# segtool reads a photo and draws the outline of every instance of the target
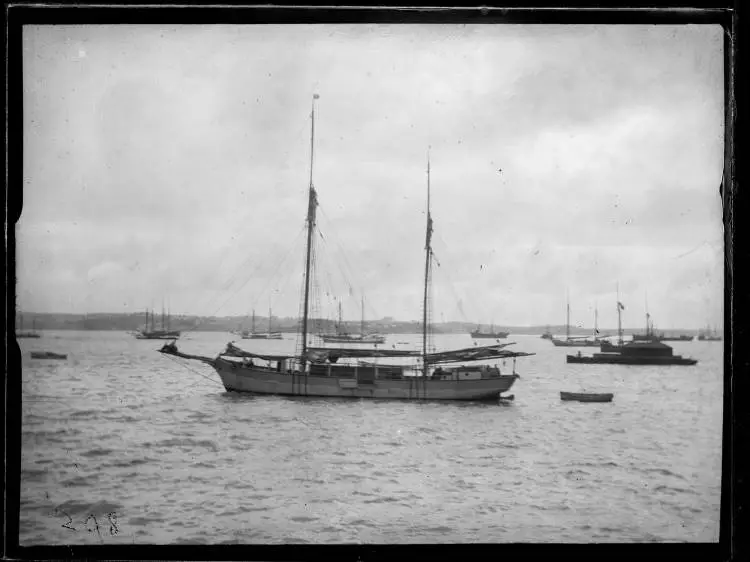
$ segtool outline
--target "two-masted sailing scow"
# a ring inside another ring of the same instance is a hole
[[[350,344],[354,343],[361,344],[381,344],[385,343],[386,339],[384,335],[373,333],[366,333],[365,329],[364,308],[364,297],[362,300],[362,316],[360,330],[360,334],[348,332],[344,325],[341,303],[339,300],[339,314],[338,323],[336,327],[336,333],[332,334],[323,334],[319,337],[326,343],[343,343]]]
[[[552,337],[549,338],[556,347],[599,347],[602,341],[599,337],[598,324],[598,310],[595,306],[594,317],[594,328],[592,338],[585,337],[572,337],[570,334],[570,300],[568,295],[566,309],[566,336],[565,340]]]
[[[252,311],[252,318],[251,331],[243,330],[242,329],[234,333],[244,339],[266,339],[279,340],[283,339],[282,333],[277,331],[272,331],[272,312],[269,308],[268,328],[268,332],[257,332],[255,328],[255,310]]]
[[[251,353],[240,349],[231,343],[215,358],[181,353],[174,342],[163,345],[160,353],[204,362],[216,369],[226,390],[263,394],[394,399],[463,400],[497,399],[501,393],[510,389],[519,376],[515,372],[515,358],[532,354],[505,350],[509,343],[437,352],[428,350],[428,288],[433,257],[431,243],[433,225],[429,210],[429,156],[427,168],[427,223],[426,230],[423,317],[423,342],[421,351],[411,350],[313,347],[308,344],[312,261],[314,257],[313,244],[316,237],[316,213],[318,198],[313,182],[315,94],[311,114],[311,152],[306,229],[306,252],[299,354],[291,355]],[[497,366],[463,364],[459,363],[513,358],[514,373],[502,374]],[[399,365],[360,361],[349,363],[341,360],[392,358],[411,358],[411,365]]]

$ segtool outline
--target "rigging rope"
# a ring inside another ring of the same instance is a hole
[[[322,209],[320,212],[323,217],[327,226],[331,225],[331,234],[329,236],[339,251],[343,260],[344,268],[340,262],[335,263],[339,271],[347,284],[349,291],[349,296],[355,296],[354,287],[358,287],[359,296],[367,302],[364,296],[363,284],[361,278],[355,274],[355,270],[352,266],[349,260],[346,252],[336,231],[333,227],[333,223]],[[373,309],[368,308],[369,313],[377,313]]]
[[[277,266],[272,275],[268,279],[268,280],[259,293],[259,295],[252,303],[253,308],[263,295],[265,295],[269,287],[276,281],[276,277],[282,266],[293,252],[295,248],[297,241],[301,236],[305,229],[303,226],[299,231],[292,244]]]
[[[462,303],[466,302],[465,299],[460,298],[456,291],[454,282],[449,272],[450,267],[444,268],[440,267],[441,272],[448,280],[448,285],[453,295],[456,300],[456,307],[464,322],[469,322],[464,312]],[[439,241],[443,246],[448,247],[445,243],[440,235],[439,231],[437,231],[436,234]]]
[[[307,136],[302,136],[302,131],[308,127],[308,113],[301,121],[300,127],[294,134],[289,137],[290,141],[286,145],[293,146],[300,143],[303,139],[307,141]],[[234,272],[222,286],[222,291],[226,291],[234,284],[242,269],[246,267],[253,258],[249,255],[234,271]],[[215,293],[206,299],[201,299],[198,303],[197,309],[211,309],[220,296]],[[243,225],[248,223],[248,218],[257,210],[252,206],[248,205],[245,212],[235,224]],[[232,246],[227,246],[221,253],[221,257],[216,271],[220,271],[230,253],[231,254]],[[290,161],[292,152],[289,148],[284,154],[280,169],[285,169]],[[188,332],[197,331],[199,327],[204,324],[205,320],[184,331]],[[216,314],[228,301],[225,302],[214,310],[211,316]],[[241,287],[234,292],[230,298],[233,298],[247,283],[246,281]],[[254,275],[260,267],[260,263],[252,272]],[[279,181],[276,186],[281,182]]]
[[[176,357],[168,355],[165,356],[184,368],[213,383],[218,384],[223,387],[223,384],[219,382],[214,379],[202,374],[191,367],[188,364],[181,361]]]
[[[230,300],[234,299],[239,292],[244,288],[253,277],[252,275],[246,277],[245,281],[234,291],[217,307],[214,309],[209,317],[216,315]],[[303,229],[301,229],[298,233],[287,252],[278,264],[274,275],[276,274],[285,260],[292,252],[293,248]],[[199,323],[191,329],[185,331],[197,331],[197,328],[205,322],[205,320]],[[261,268],[263,264],[260,263],[254,268],[253,273],[257,273]],[[266,285],[267,287],[273,279],[273,276]],[[244,262],[246,263],[252,259],[251,257]],[[264,294],[266,288],[264,288],[261,294]]]

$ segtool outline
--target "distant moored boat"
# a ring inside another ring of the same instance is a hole
[[[67,354],[62,354],[53,352],[45,351],[33,351],[29,353],[32,359],[56,359],[63,360],[67,359]]]
[[[593,402],[611,402],[613,398],[613,393],[586,393],[564,392],[560,392],[561,400],[566,401]]]
[[[245,339],[254,339],[275,340],[279,340],[283,339],[283,335],[279,332],[272,332],[272,313],[269,308],[269,323],[268,332],[256,332],[255,327],[255,311],[252,312],[252,331],[242,330],[234,333]]]
[[[503,339],[508,338],[509,332],[505,331],[494,331],[494,325],[490,325],[490,332],[481,332],[479,325],[476,330],[470,332],[471,339]]]
[[[618,317],[618,326],[619,342],[615,344],[605,340],[601,344],[601,352],[588,356],[584,356],[579,352],[575,355],[567,355],[566,363],[591,364],[651,365],[695,365],[698,360],[673,354],[673,348],[651,337],[652,331],[648,323],[646,335],[628,342],[623,342],[620,313],[624,306],[618,301],[617,305]]]

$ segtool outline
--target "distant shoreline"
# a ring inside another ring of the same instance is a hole
[[[143,327],[145,320],[144,313],[125,314],[121,313],[101,313],[83,314],[61,313],[37,313],[23,312],[23,330],[50,330],[111,331],[136,331]],[[206,317],[191,315],[172,315],[169,324],[171,329],[184,331],[227,332],[251,328],[247,316]],[[421,324],[417,321],[400,321],[389,319],[365,321],[365,331],[392,334],[421,333]],[[541,335],[548,330],[557,337],[566,337],[566,327],[562,325],[520,326],[494,325],[492,330],[501,330],[520,335]],[[433,333],[452,334],[469,333],[477,328],[477,323],[453,322],[432,322]],[[298,320],[294,318],[279,318],[273,317],[273,330],[285,333],[297,333]],[[704,329],[670,328],[658,328],[654,331],[668,335],[698,335]],[[314,331],[331,332],[335,331],[334,321],[313,319],[311,323]],[[591,328],[570,327],[570,336],[588,336],[592,334]],[[268,318],[256,317],[256,329],[262,331],[267,328]],[[600,331],[600,337],[616,335],[617,329],[603,327]],[[361,325],[359,321],[346,322],[348,330],[358,333]],[[643,327],[623,328],[624,335],[644,332]],[[161,325],[161,317],[157,314],[155,320],[156,327]],[[490,325],[480,325],[481,331],[490,331]],[[21,330],[16,319],[16,330]]]

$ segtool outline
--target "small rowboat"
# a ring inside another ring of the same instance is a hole
[[[32,351],[30,354],[32,359],[58,359],[63,360],[67,359],[67,354],[62,354],[46,351]]]
[[[560,392],[561,400],[566,401],[593,402],[611,402],[613,399],[613,393],[582,393],[564,392]]]

